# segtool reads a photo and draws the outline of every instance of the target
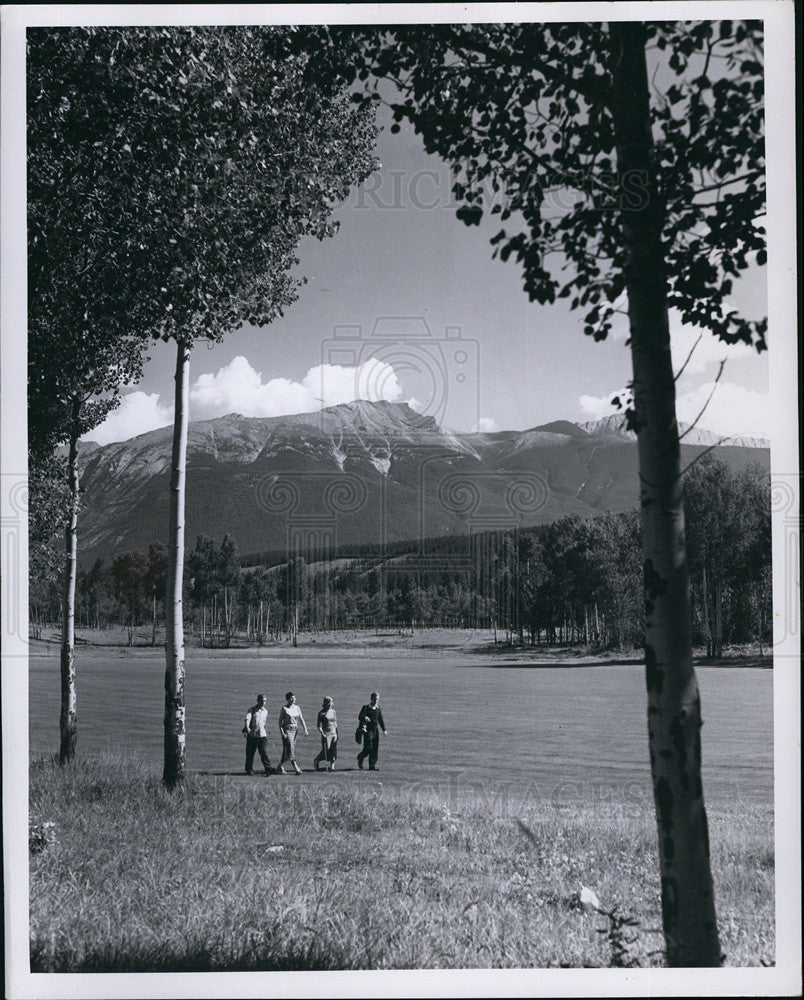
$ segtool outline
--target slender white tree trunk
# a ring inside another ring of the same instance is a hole
[[[712,657],[713,653],[712,632],[710,624],[709,601],[706,566],[702,566],[702,599],[704,626],[704,630],[706,638],[707,653],[707,657]]]
[[[688,572],[686,561],[680,456],[670,344],[662,232],[664,215],[652,164],[652,139],[643,24],[620,21],[609,26],[613,43],[613,108],[626,262],[624,270],[628,297],[639,463],[646,621],[645,646],[649,746],[658,831],[663,924],[668,966],[718,966],[721,961],[701,775],[700,698],[692,660]],[[635,189],[641,193],[637,201],[628,201]]]
[[[177,348],[174,424],[171,471],[167,587],[165,606],[166,616],[166,658],[164,726],[164,759],[163,782],[171,789],[183,782],[185,775],[185,679],[182,586],[183,582],[184,550],[185,481],[189,399],[189,348],[180,343]]]
[[[714,656],[718,658],[722,657],[723,645],[722,606],[723,602],[723,587],[722,582],[718,580],[715,585],[715,621]]]
[[[60,764],[75,758],[77,742],[77,704],[75,662],[75,600],[77,569],[77,527],[79,500],[79,480],[77,466],[78,411],[75,405],[73,413],[73,429],[70,437],[67,469],[69,492],[69,517],[65,532],[65,567],[62,606],[62,630],[60,660],[61,690],[60,734]]]

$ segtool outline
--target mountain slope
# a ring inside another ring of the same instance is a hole
[[[189,424],[186,527],[189,547],[199,533],[218,538],[229,531],[242,552],[272,550],[299,545],[324,552],[338,546],[404,540],[548,522],[571,514],[587,516],[637,505],[637,455],[634,437],[610,420],[580,425],[561,420],[525,431],[506,431],[489,434],[455,434],[402,404],[355,402],[312,413],[273,418],[246,418],[236,414]],[[123,442],[81,451],[79,459],[84,504],[80,524],[82,564],[166,539],[172,428],[163,428]],[[736,468],[756,460],[769,467],[768,449],[747,444],[717,448],[717,453]],[[682,444],[683,466],[703,450],[703,444]]]

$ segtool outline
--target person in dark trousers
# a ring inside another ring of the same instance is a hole
[[[387,736],[387,732],[380,707],[377,693],[373,692],[370,696],[370,703],[361,708],[359,716],[359,723],[363,736],[363,748],[357,757],[358,768],[362,769],[364,759],[368,756],[369,770],[378,770],[376,763],[378,758],[379,734],[380,728]]]
[[[268,744],[266,725],[268,715],[263,694],[258,694],[257,703],[248,710],[245,717],[245,723],[242,731],[246,739],[246,750],[245,773],[250,776],[253,772],[253,762],[255,754],[258,750],[266,774],[270,775],[272,771],[267,750]]]

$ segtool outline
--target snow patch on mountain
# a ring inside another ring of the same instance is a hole
[[[600,419],[579,423],[577,426],[591,436],[602,436],[606,435],[618,437],[628,441],[636,441],[636,434],[627,428],[625,416],[621,414],[613,414]]]
[[[332,449],[332,454],[337,464],[340,471],[344,472],[344,464],[348,454],[338,446],[333,444]]]

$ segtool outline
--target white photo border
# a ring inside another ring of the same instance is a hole
[[[352,996],[369,991],[388,997],[451,996],[542,996],[797,995],[801,990],[800,720],[800,623],[791,629],[785,610],[799,598],[800,473],[798,450],[798,392],[795,128],[794,5],[789,1],[659,2],[474,3],[470,4],[84,5],[19,6],[2,8],[2,157],[0,178],[2,235],[0,376],[2,548],[2,721],[6,995],[14,1000],[78,997],[123,997]],[[28,623],[26,363],[26,201],[25,34],[27,27],[96,24],[422,23],[456,22],[581,21],[610,19],[613,13],[621,20],[661,20],[751,18],[764,20],[766,65],[773,67],[766,80],[768,292],[770,393],[774,408],[771,441],[771,483],[786,484],[791,501],[773,515],[774,629],[774,740],[777,964],[771,968],[686,970],[661,969],[376,971],[323,973],[33,974],[29,972],[28,877]]]

